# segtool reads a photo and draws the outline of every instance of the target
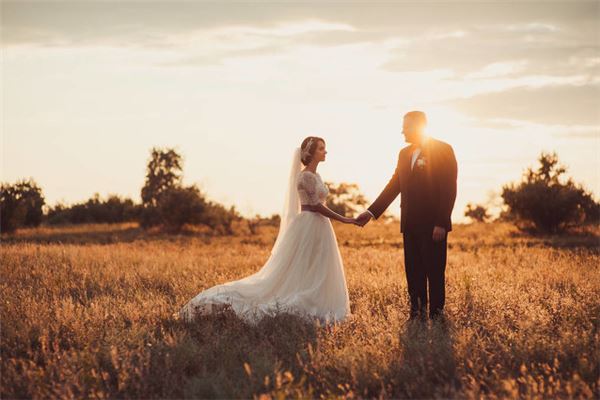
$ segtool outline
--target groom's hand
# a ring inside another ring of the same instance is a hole
[[[444,239],[445,233],[446,233],[445,228],[437,226],[434,227],[434,228],[432,237],[433,241],[440,241]]]
[[[357,220],[357,224],[361,226],[361,227],[365,225],[370,221],[372,217],[370,213],[366,211],[362,213],[355,219]]]

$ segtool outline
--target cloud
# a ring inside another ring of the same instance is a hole
[[[600,139],[600,126],[595,126],[597,127],[588,128],[581,130],[573,130],[565,129],[565,131],[555,134],[556,137],[576,138],[581,139],[596,139],[596,140]]]
[[[483,93],[468,98],[451,100],[446,103],[464,114],[483,120],[492,119],[504,119],[519,120],[551,125],[586,125],[595,126],[600,125],[600,83],[585,85],[554,85],[538,87],[518,87],[498,92]]]
[[[594,2],[542,3],[531,2],[513,3],[490,2],[485,0],[453,3],[397,3],[337,2],[308,3],[296,2],[188,2],[140,2],[86,1],[2,1],[2,46],[25,44],[48,45],[74,45],[163,46],[173,34],[182,36],[223,27],[246,26],[265,28],[309,20],[316,20],[331,24],[341,24],[355,27],[356,33],[336,35],[341,40],[369,40],[420,35],[428,32],[432,26],[439,35],[457,34],[472,27],[510,23],[505,30],[513,35],[553,33],[562,26],[584,27],[597,24],[598,4]],[[333,36],[323,31],[324,41]]]
[[[496,76],[511,77],[526,75],[574,75],[597,76],[600,71],[600,45],[597,22],[583,21],[579,25],[563,23],[535,23],[487,25],[474,26],[464,29],[453,35],[430,34],[418,37],[390,51],[391,57],[381,68],[395,72],[405,72],[443,67],[454,72],[454,78],[482,79]]]
[[[218,2],[140,2],[64,1],[2,1],[2,46],[20,45],[61,46],[103,45],[162,47],[176,37],[183,37],[222,28],[242,27],[248,30],[262,31],[269,30],[269,34],[294,35],[320,31],[325,39],[331,36],[326,26],[339,30],[340,26],[352,26],[364,16],[367,26],[374,16],[368,17],[372,12],[378,16],[382,12],[375,7],[368,7],[369,12],[365,15],[365,7],[360,5],[327,3],[320,5],[290,2],[270,3]],[[316,26],[307,26],[306,21],[315,21]],[[346,35],[361,41],[360,35]],[[392,32],[384,28],[386,36]],[[368,34],[371,29],[360,29]]]
[[[166,67],[175,66],[173,67],[188,66],[196,67],[201,66],[215,66],[222,65],[225,60],[233,58],[249,57],[265,55],[280,54],[286,49],[282,46],[278,45],[261,45],[256,47],[230,50],[221,50],[209,53],[183,57],[168,61],[156,62],[154,65]]]
[[[437,71],[460,88],[460,93],[467,93],[477,86],[479,91],[522,84],[525,78],[534,78],[556,83],[575,76],[578,81],[595,80],[600,74],[600,62],[597,14],[600,10],[600,3],[589,2],[549,3],[526,2],[506,3],[479,1],[452,3],[397,3],[332,2],[314,3],[284,2],[275,3],[214,2],[112,2],[82,1],[2,1],[2,46],[114,46],[159,49],[163,61],[153,61],[156,66],[218,66],[228,59],[282,55],[295,48],[342,46],[367,43],[377,56],[375,66],[385,73],[398,72],[397,79],[410,80],[412,75]],[[378,55],[386,56],[389,51],[388,62],[382,62]]]
[[[282,54],[294,46],[304,42],[308,43],[315,37],[325,37],[330,39],[319,42],[321,46],[337,45],[343,42],[344,35],[354,33],[354,28],[348,25],[331,23],[315,20],[307,20],[287,24],[261,28],[250,26],[238,26],[215,29],[187,35],[185,39],[172,38],[175,47],[177,42],[188,42],[186,46],[181,49],[185,56],[175,60],[156,63],[162,66],[190,66],[221,65],[226,59]]]
[[[530,2],[510,3],[479,1],[452,3],[395,3],[329,2],[317,3],[283,2],[274,3],[216,2],[171,2],[27,1],[2,1],[2,46],[109,46],[154,48],[183,53],[181,57],[158,63],[164,66],[218,65],[228,58],[284,53],[291,47],[304,45],[324,47],[363,43],[385,46],[395,42],[398,46],[391,51],[389,61],[381,66],[386,71],[409,72],[444,69],[452,71],[455,78],[483,79],[494,76],[514,77],[524,74],[568,75],[572,74],[597,75],[600,71],[597,15],[600,10],[600,2],[542,3]],[[215,32],[222,32],[220,37],[213,36]]]

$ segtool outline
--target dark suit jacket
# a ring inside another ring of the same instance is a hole
[[[451,214],[457,193],[457,164],[452,147],[445,142],[429,137],[425,142],[411,172],[411,160],[413,152],[417,147],[413,144],[405,147],[400,151],[395,171],[393,175],[381,193],[368,209],[376,219],[382,214],[396,197],[401,193],[401,232],[432,232],[434,226],[444,227],[447,232],[452,231]]]

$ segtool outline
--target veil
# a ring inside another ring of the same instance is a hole
[[[273,254],[280,244],[281,240],[294,217],[300,213],[300,202],[297,187],[298,176],[301,170],[301,150],[299,146],[294,151],[288,180],[288,184],[283,208],[281,216],[280,228],[275,243],[271,252]]]

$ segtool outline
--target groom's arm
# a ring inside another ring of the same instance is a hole
[[[380,194],[367,210],[376,220],[381,215],[400,193],[401,189],[400,177],[401,175],[401,164],[402,150],[399,154],[395,171],[387,184]]]
[[[451,229],[451,215],[454,205],[457,193],[457,163],[454,152],[451,146],[447,145],[442,151],[442,154],[440,158],[439,177],[438,176],[440,191],[439,201],[435,213],[435,226],[444,227],[447,231]]]

